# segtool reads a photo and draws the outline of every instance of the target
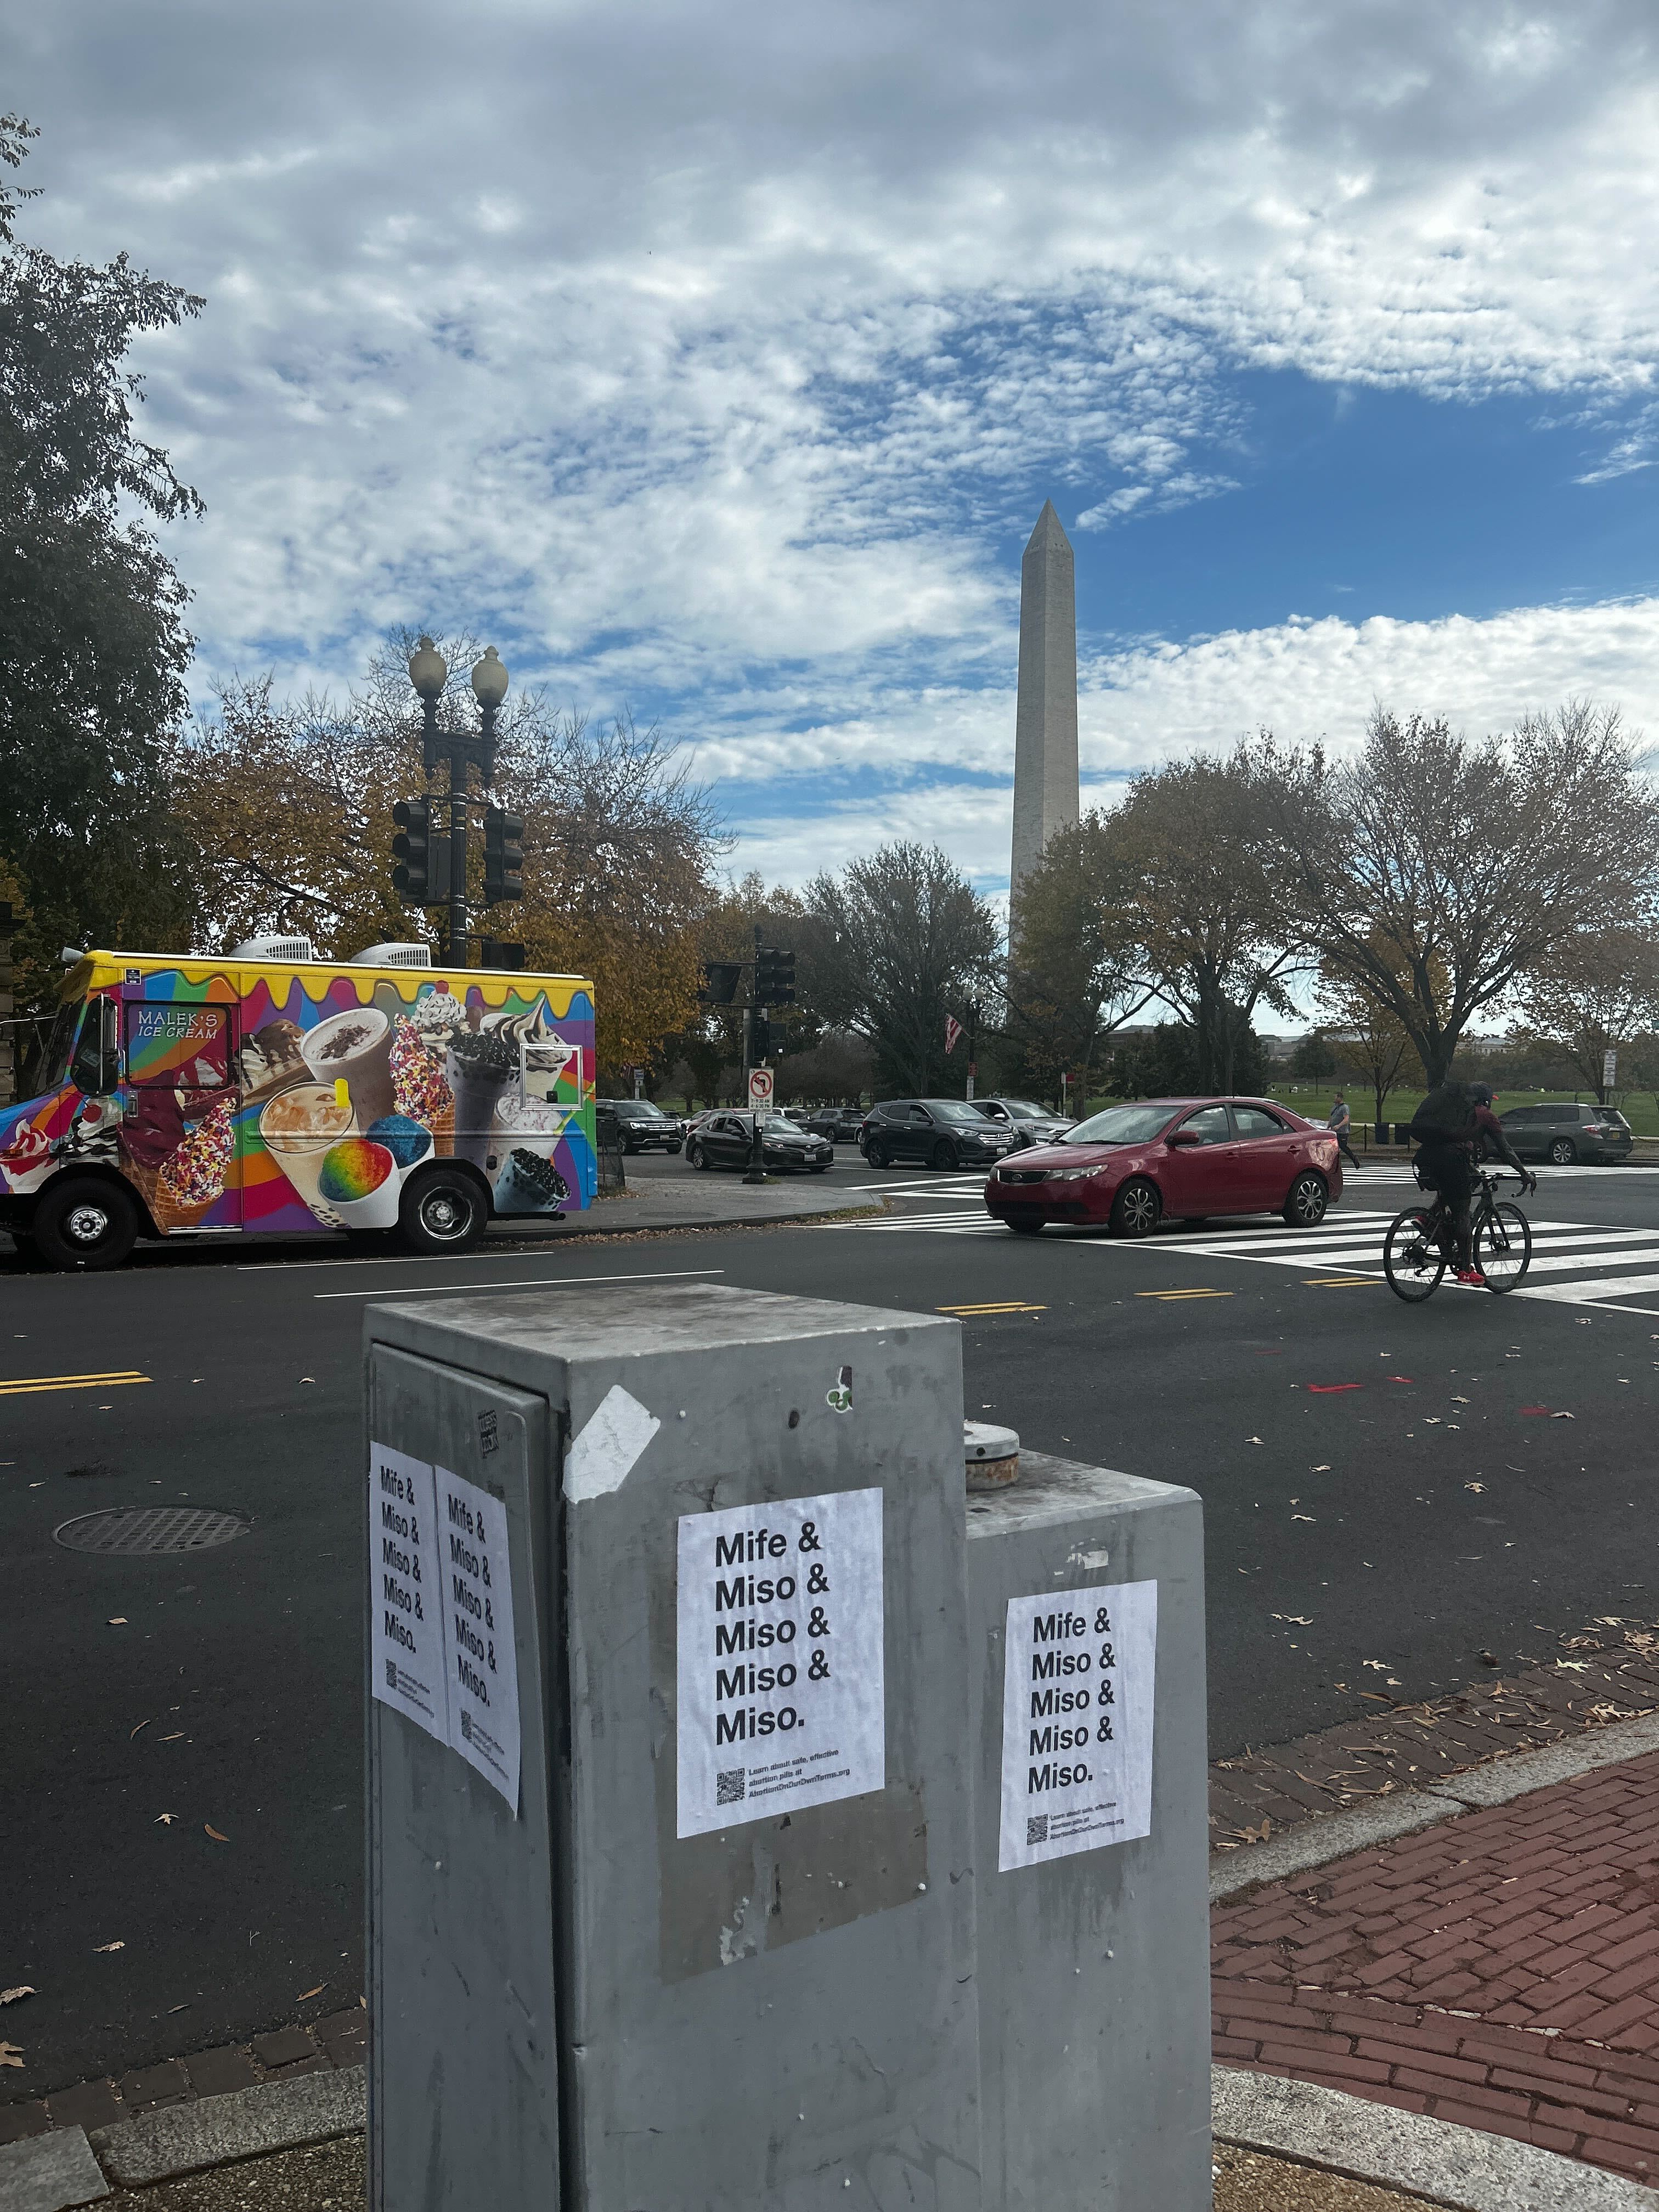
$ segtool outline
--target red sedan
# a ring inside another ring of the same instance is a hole
[[[984,1187],[988,1211],[1017,1231],[1033,1234],[1049,1221],[1068,1225],[1107,1225],[1122,1237],[1146,1237],[1166,1218],[1196,1222],[1212,1216],[1278,1212],[1292,1228],[1314,1228],[1343,1189],[1336,1138],[1282,1106],[1265,1100],[1210,1097],[1140,1102],[1110,1107],[1069,1131],[1066,1141],[1022,1151],[997,1166]]]

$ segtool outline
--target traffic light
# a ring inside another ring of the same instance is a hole
[[[699,1003],[705,1006],[729,1006],[733,1002],[742,970],[742,963],[703,963],[702,979],[698,994]]]
[[[416,906],[442,903],[450,896],[451,840],[434,827],[438,817],[435,803],[424,798],[396,802],[392,811],[399,830],[392,844],[397,863],[393,870],[393,885],[407,902]]]
[[[795,997],[795,957],[792,950],[757,948],[755,999],[757,1004],[768,1006],[779,1006],[793,1003]]]
[[[522,970],[526,965],[526,948],[522,944],[510,943],[485,938],[482,940],[481,959],[483,969],[501,970]]]
[[[524,860],[523,841],[526,826],[522,818],[491,806],[485,811],[485,853],[484,900],[487,906],[523,897],[522,870]]]
[[[759,1064],[778,1057],[783,1050],[787,1033],[782,1024],[769,1021],[757,1008],[752,1007],[748,1012],[750,1035],[749,1057],[751,1064]]]

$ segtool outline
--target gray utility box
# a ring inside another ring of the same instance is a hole
[[[1206,1671],[1201,1503],[1192,1492],[1025,1452],[1018,1486],[967,1498],[973,1717],[979,1776],[975,1822],[984,2203],[1010,2212],[1201,2212],[1211,2204]]]
[[[368,1314],[369,1586],[368,1714],[371,2203],[380,2212],[797,2209],[801,2212],[978,2212],[980,2144],[960,1338],[957,1323],[706,1285],[572,1286],[555,1291],[388,1303]]]

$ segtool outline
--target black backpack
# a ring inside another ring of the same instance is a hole
[[[1410,1126],[1411,1140],[1422,1146],[1462,1140],[1473,1135],[1475,1127],[1475,1105],[1468,1086],[1460,1081],[1449,1079],[1430,1092],[1419,1107]]]

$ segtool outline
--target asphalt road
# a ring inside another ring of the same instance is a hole
[[[38,1993],[0,2019],[26,2063],[5,2074],[0,2097],[22,2096],[354,2003],[362,1987],[360,1314],[375,1295],[690,1272],[734,1284],[963,1315],[969,1413],[1009,1420],[1033,1447],[1194,1486],[1206,1502],[1213,1753],[1349,1719],[1374,1695],[1415,1698],[1522,1662],[1595,1615],[1655,1616],[1654,1409],[1659,1372],[1659,1173],[1544,1170],[1533,1275],[1508,1299],[1447,1288],[1421,1308],[1398,1304],[1376,1273],[1382,1223],[1409,1194],[1396,1175],[1361,1174],[1317,1239],[1297,1238],[1272,1219],[1171,1231],[1140,1246],[1071,1232],[1017,1239],[986,1223],[973,1179],[872,1172],[853,1159],[834,1171],[854,1202],[878,1186],[903,1218],[748,1232],[495,1244],[462,1261],[361,1259],[340,1248],[161,1249],[113,1276],[61,1278],[0,1265],[0,1538],[8,1573],[0,1725],[0,1988],[28,1983]],[[247,1517],[247,1535],[188,1557],[108,1557],[65,1548],[53,1534],[76,1515],[135,1502],[210,1505]],[[686,1172],[678,1162],[643,1161],[639,1179]]]

